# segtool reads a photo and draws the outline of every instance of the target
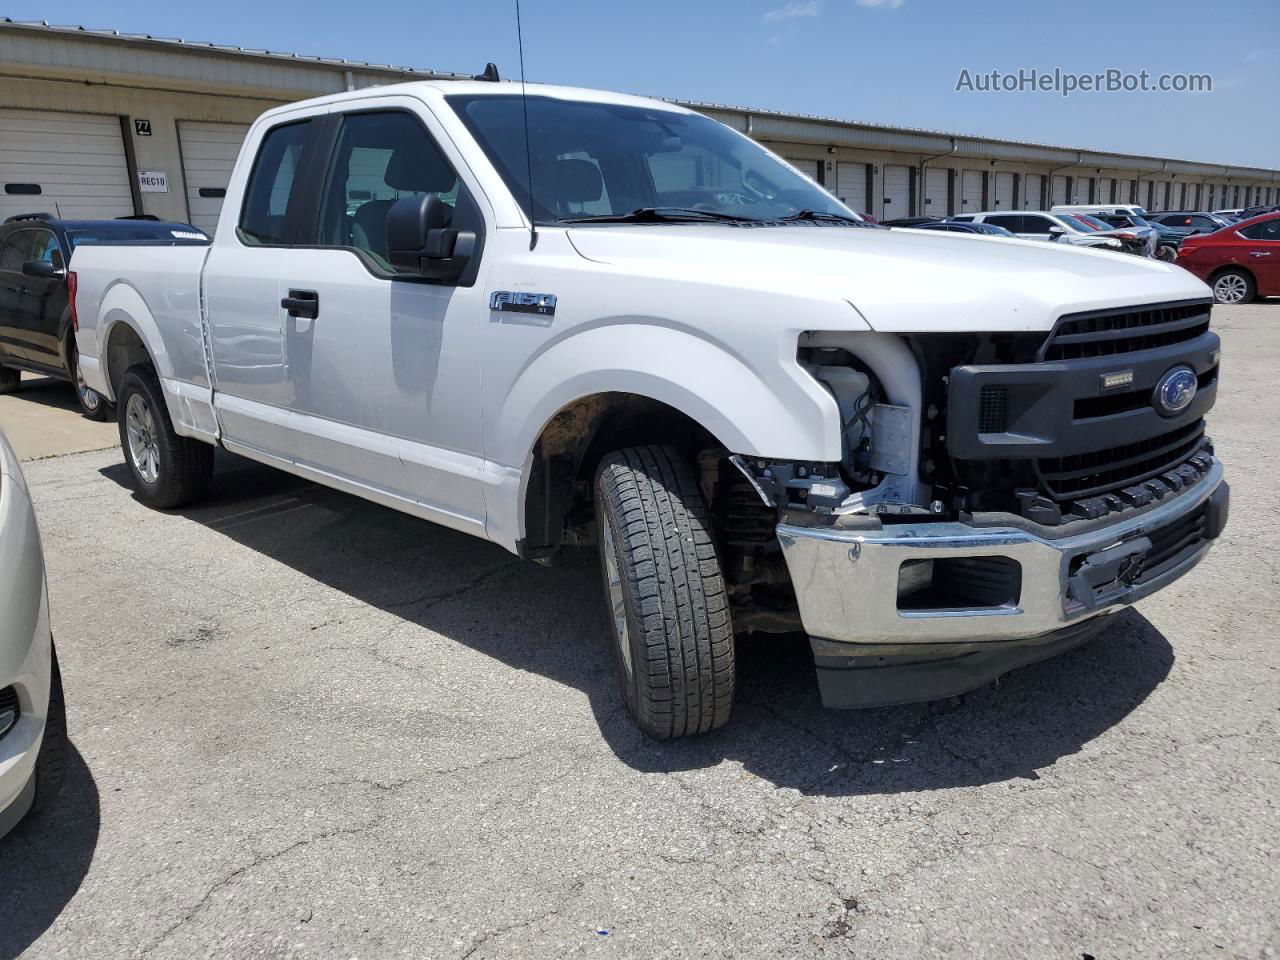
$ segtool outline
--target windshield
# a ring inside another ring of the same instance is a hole
[[[1076,215],[1077,219],[1081,220],[1096,230],[1111,230],[1111,226],[1101,219],[1088,215],[1081,214]]]
[[[1099,228],[1090,223],[1082,216],[1075,214],[1067,214],[1062,217],[1069,227],[1073,228],[1078,232],[1096,232]]]
[[[693,211],[726,221],[773,221],[802,214],[854,219],[858,216],[816,184],[745,137],[704,116],[654,108],[574,101],[537,96],[527,98],[531,165],[526,154],[522,99],[520,95],[456,95],[446,98],[492,162],[523,209],[529,210],[528,168],[532,166],[534,221],[546,225],[594,218],[625,217],[639,210]]]

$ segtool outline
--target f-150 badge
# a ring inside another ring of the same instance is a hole
[[[490,307],[492,311],[525,313],[546,316],[554,316],[557,300],[556,295],[544,293],[496,291],[491,294]]]

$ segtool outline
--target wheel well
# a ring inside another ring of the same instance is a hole
[[[591,502],[596,467],[607,453],[621,448],[648,443],[671,445],[692,460],[702,450],[723,446],[705,427],[675,408],[642,395],[609,392],[580,398],[563,407],[544,426],[533,449],[531,471],[524,499],[524,537],[520,545],[521,555],[532,558],[550,556],[564,541],[565,528],[587,522],[590,515],[584,510]]]
[[[155,366],[141,338],[127,322],[118,322],[113,327],[109,335],[105,353],[107,368],[107,377],[111,387],[113,397],[118,397],[120,384],[125,372],[136,364],[143,363]]]
[[[1219,276],[1226,272],[1233,271],[1244,273],[1256,284],[1256,278],[1252,271],[1246,266],[1239,264],[1226,264],[1214,270],[1210,274],[1208,280],[1210,284]]]

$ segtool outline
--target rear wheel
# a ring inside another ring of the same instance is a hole
[[[121,443],[139,499],[148,506],[163,509],[180,507],[199,499],[207,488],[213,470],[213,447],[201,441],[177,435],[169,418],[159,380],[150,365],[141,364],[130,368],[123,377],[118,395],[118,421]]]
[[[709,732],[728,721],[734,693],[735,673],[734,641],[727,595],[696,473],[675,450],[657,445],[623,449],[606,457],[597,473],[595,492],[599,549],[608,616],[618,675],[628,712],[643,732],[659,740]]]
[[[8,393],[16,391],[19,387],[21,379],[21,372],[18,370],[0,366],[0,394]]]
[[[69,334],[68,352],[68,371],[71,377],[83,415],[89,419],[97,421],[107,421],[111,415],[110,405],[105,398],[86,384],[81,373],[78,350],[74,332]]]
[[[1211,286],[1215,301],[1224,304],[1231,304],[1250,303],[1254,298],[1256,289],[1253,277],[1243,270],[1233,268],[1219,273],[1212,279]]]

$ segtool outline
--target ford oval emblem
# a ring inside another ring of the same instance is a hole
[[[1188,366],[1182,365],[1173,368],[1164,374],[1158,382],[1153,393],[1153,406],[1162,416],[1173,417],[1185,411],[1197,393],[1198,379],[1193,369]]]

